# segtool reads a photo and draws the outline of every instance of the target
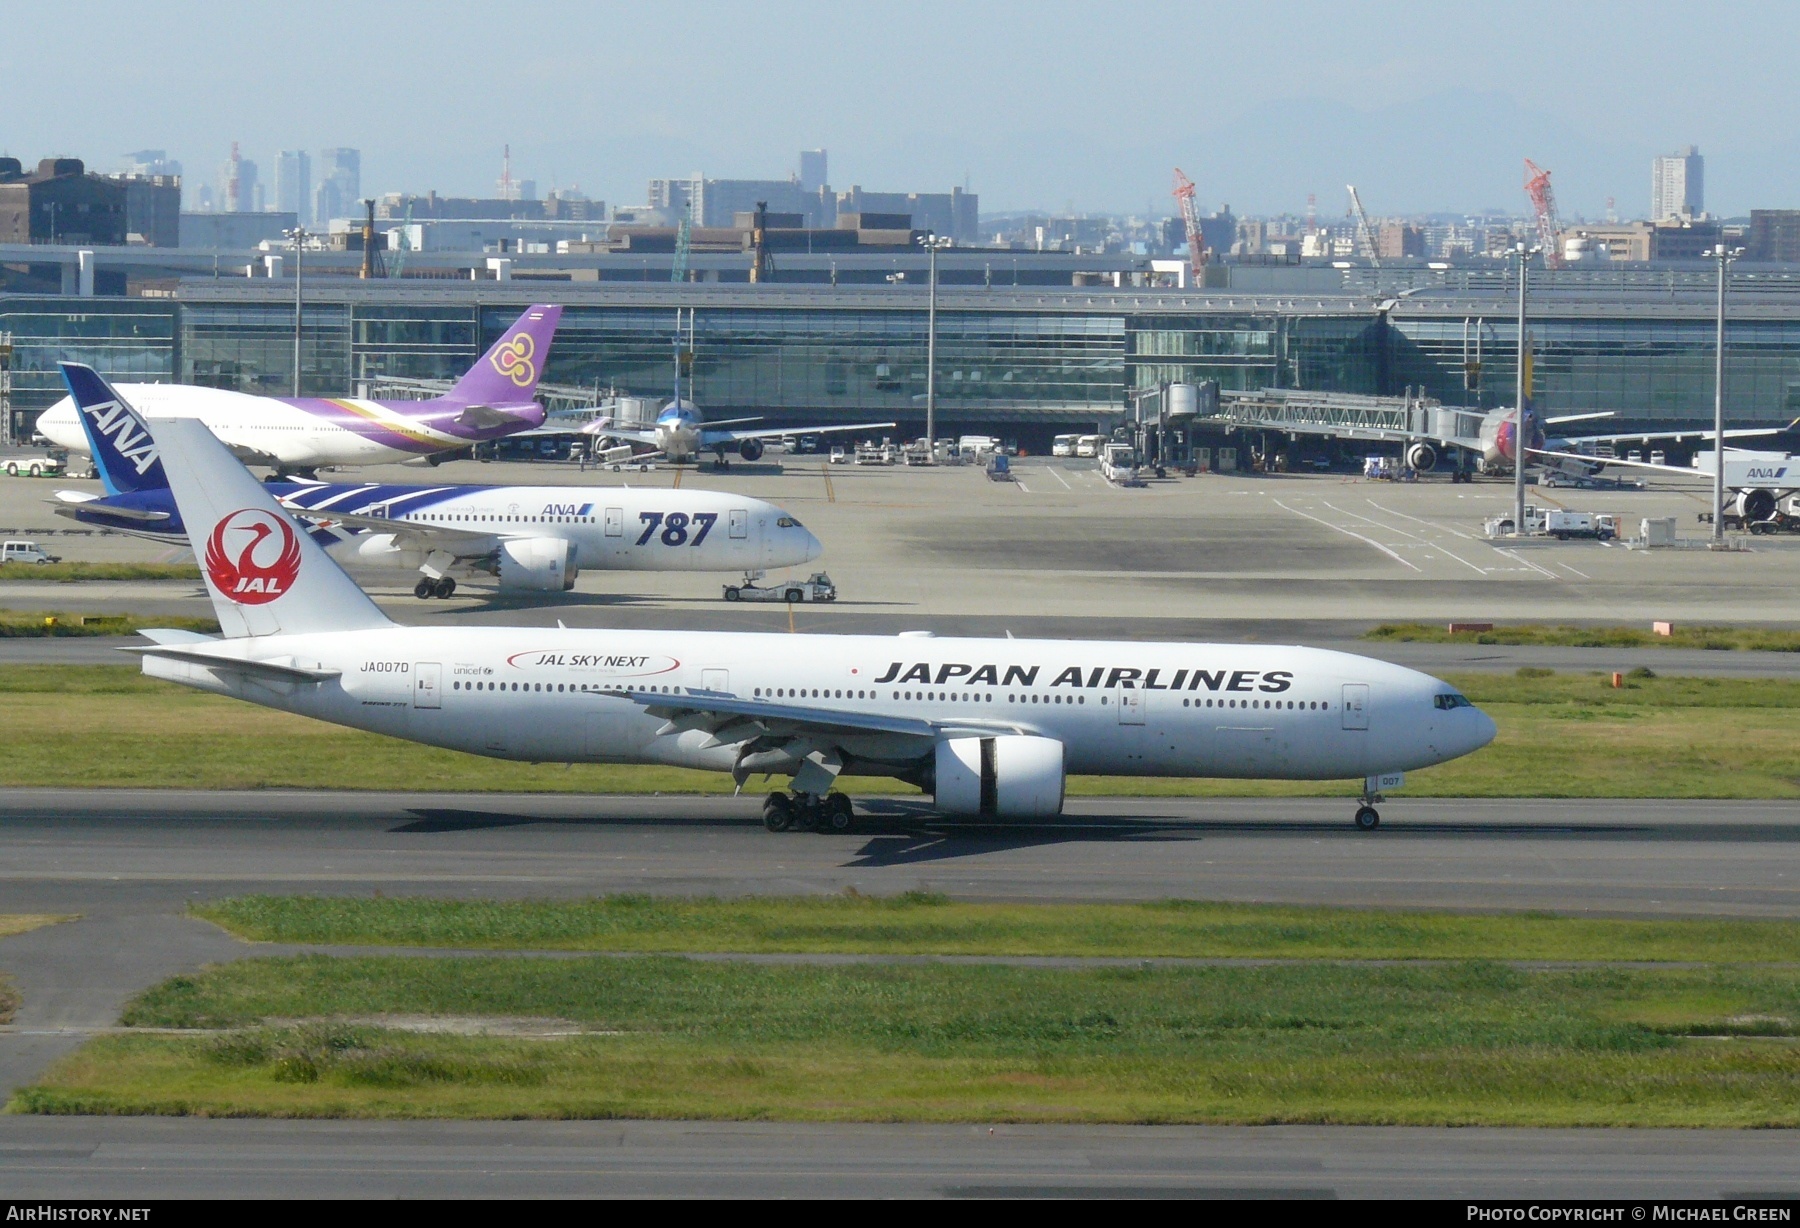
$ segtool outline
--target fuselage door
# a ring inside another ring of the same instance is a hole
[[[1368,707],[1370,688],[1368,684],[1343,684],[1342,728],[1346,730],[1368,730]]]
[[[1145,721],[1141,692],[1131,689],[1123,689],[1118,693],[1117,702],[1118,723],[1122,725],[1143,725]]]
[[[624,509],[617,507],[609,507],[605,509],[604,534],[608,537],[622,537],[624,529]]]
[[[746,539],[748,532],[748,509],[742,508],[732,508],[729,512],[729,538],[734,539]]]
[[[441,709],[441,664],[433,662],[421,662],[414,665],[413,707],[417,709]]]
[[[729,693],[729,671],[725,669],[702,669],[702,688],[708,692]]]

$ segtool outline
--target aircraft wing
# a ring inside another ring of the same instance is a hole
[[[1565,441],[1572,444],[1601,443],[1611,444],[1634,441],[1700,439],[1710,438],[1714,432],[1709,429],[1685,429],[1683,430],[1622,432],[1610,434],[1565,437]],[[1800,425],[1800,418],[1796,422],[1780,427],[1732,429],[1724,431],[1725,438],[1747,438],[1764,437],[1791,430]]]
[[[411,539],[429,548],[445,550],[460,558],[479,557],[492,553],[498,540],[527,534],[470,531],[446,525],[341,512],[327,508],[312,509],[284,504],[290,514],[322,524],[336,524],[362,531],[389,533],[400,539]]]
[[[1575,460],[1588,465],[1600,467],[1612,466],[1653,471],[1671,475],[1693,478],[1705,478],[1709,483],[1713,475],[1705,470],[1617,458],[1605,458],[1586,453],[1558,451],[1543,449],[1531,449],[1528,455],[1533,458],[1540,457]]]
[[[699,730],[710,734],[709,746],[743,745],[739,769],[733,769],[738,783],[761,768],[746,766],[742,756],[757,748],[778,749],[798,760],[841,762],[847,753],[900,762],[927,756],[939,738],[959,734],[971,736],[1037,732],[1014,723],[979,719],[941,721],[838,710],[814,705],[773,702],[690,688],[681,694],[660,694],[627,690],[609,690],[602,693],[637,703],[649,714],[666,720],[659,736]]]
[[[701,446],[708,449],[749,440],[757,440],[787,436],[831,434],[896,428],[895,422],[872,423],[820,426],[769,428],[749,430],[717,429],[715,424],[704,425],[701,430]]]
[[[618,428],[594,422],[579,429],[578,433],[597,437],[614,439],[654,447],[658,444],[657,432],[652,429]]]

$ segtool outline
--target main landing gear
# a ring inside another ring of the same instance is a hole
[[[429,599],[433,598],[446,599],[453,595],[457,587],[455,579],[449,576],[443,576],[436,579],[429,577],[421,577],[414,589],[415,596],[420,599]]]
[[[823,797],[802,793],[787,794],[778,791],[770,793],[764,803],[762,814],[765,827],[773,833],[796,829],[807,831],[849,832],[855,820],[853,802],[847,795],[835,792]]]

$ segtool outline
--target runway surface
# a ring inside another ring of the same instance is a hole
[[[1191,898],[1640,915],[1794,916],[1800,909],[1800,803],[1389,801],[1378,833],[1355,832],[1348,800],[1076,799],[1067,820],[1048,825],[946,826],[900,800],[866,802],[860,830],[840,836],[763,831],[754,798],[17,790],[0,797],[0,895],[5,911],[78,914],[80,919],[0,941],[0,964],[24,997],[16,1023],[0,1028],[0,1095],[117,1019],[130,994],[181,971],[259,951],[183,914],[190,901],[249,891],[509,897],[625,891],[720,894],[935,890],[970,899],[1114,899]],[[0,1119],[0,1183],[29,1197],[273,1192],[461,1195],[533,1193],[776,1194],[1203,1193],[1271,1191],[1307,1195],[1632,1193],[1700,1196],[1796,1187],[1800,1146],[1786,1134],[1590,1132],[1454,1131],[1002,1129],[994,1138],[962,1128],[667,1124],[395,1124]]]
[[[821,1125],[659,1122],[402,1123],[0,1118],[0,1182],[14,1198],[299,1197],[742,1197],[1393,1198],[1690,1198],[1796,1196],[1800,1189],[1800,1138],[1783,1131],[1527,1130],[1265,1127],[1261,1128]]]

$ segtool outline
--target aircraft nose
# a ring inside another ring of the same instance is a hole
[[[809,530],[803,528],[801,531],[805,538],[805,556],[804,561],[809,562],[819,557],[823,552],[823,546],[819,539]]]
[[[1479,708],[1471,707],[1463,710],[1468,728],[1469,744],[1466,753],[1479,749],[1491,743],[1497,735],[1497,725],[1493,718]]]

